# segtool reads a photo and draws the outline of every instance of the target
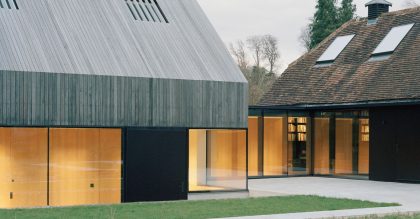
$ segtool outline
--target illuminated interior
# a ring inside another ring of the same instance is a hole
[[[0,128],[0,208],[36,207],[47,206],[47,167],[48,133],[47,129],[39,128]]]
[[[260,117],[249,117],[248,122],[248,174],[251,178],[252,177],[260,176],[262,174],[260,170],[260,166],[259,143],[260,139],[259,138],[259,123]]]
[[[315,146],[314,167],[314,174],[330,174],[330,132],[330,122],[329,118],[314,118],[316,128],[314,133],[315,137],[314,148]]]
[[[350,175],[353,174],[353,119],[341,119],[336,118],[336,142],[335,147],[336,145],[335,170],[335,174],[346,174]]]
[[[246,130],[189,130],[189,192],[206,191],[239,190],[245,190],[247,185],[246,162]]]
[[[319,117],[314,119],[315,124],[314,135],[314,174],[323,175],[329,175],[344,176],[348,177],[353,176],[362,177],[369,174],[369,121],[367,112],[361,111],[363,112],[346,112],[328,113],[329,117]],[[341,116],[337,118],[332,115],[338,115]]]
[[[308,139],[308,134],[307,129],[308,121],[306,117],[288,117],[288,138],[287,136],[288,142],[288,175],[304,175],[308,174],[310,169],[307,167],[310,162],[310,144],[307,143]]]
[[[256,177],[263,177],[305,175],[315,174],[316,175],[329,175],[341,177],[364,178],[369,174],[369,115],[368,111],[339,111],[335,112],[316,112],[314,118],[304,117],[302,112],[289,112],[287,116],[271,116],[273,112],[269,112],[270,116],[249,116],[248,144],[249,175]],[[265,110],[264,113],[255,112],[259,115],[266,114]],[[259,171],[263,170],[262,175]]]
[[[287,174],[287,149],[286,126],[286,118],[282,117],[264,117],[264,148],[263,152],[264,156],[263,162],[264,166],[263,168],[264,176],[279,176]]]
[[[103,204],[120,203],[121,199],[121,130],[117,129],[50,129],[50,206],[57,206],[79,205],[92,204]]]
[[[103,204],[120,203],[121,199],[121,129],[59,129],[37,128],[0,128],[0,208],[59,206],[93,204]]]
[[[369,135],[370,131],[369,124],[369,119],[360,119],[359,121],[360,127],[359,148],[359,157],[358,161],[359,169],[358,167],[359,174],[369,175]]]

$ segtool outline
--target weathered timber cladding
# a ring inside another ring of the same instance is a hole
[[[248,85],[244,83],[184,80],[122,77],[27,72],[0,71],[0,126],[60,126],[115,127],[127,126],[138,127],[154,127],[243,128],[247,126],[247,93]]]

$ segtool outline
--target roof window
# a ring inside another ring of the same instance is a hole
[[[317,64],[321,65],[325,65],[332,64],[335,60],[346,47],[355,36],[354,33],[353,35],[349,35],[337,37],[320,57],[317,61]]]
[[[374,51],[372,55],[374,55],[373,56],[386,54],[393,53],[408,33],[413,27],[414,23],[406,25],[405,25],[392,28],[391,30],[378,46]]]

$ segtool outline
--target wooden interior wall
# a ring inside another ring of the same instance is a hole
[[[47,167],[48,155],[47,151],[48,147],[48,129],[42,128],[0,128],[0,205],[1,208],[34,207],[47,206]]]
[[[50,129],[50,206],[61,206],[91,204],[100,204],[119,203],[121,199],[121,130],[91,129],[55,129]]]
[[[10,172],[11,166],[10,154],[11,146],[11,129],[9,128],[0,128],[0,208],[10,208],[12,204],[8,194],[12,191],[11,186],[11,170]]]
[[[249,117],[248,122],[248,172],[249,176],[258,176],[259,174],[259,129],[258,131],[259,125],[259,118],[257,117]]]
[[[206,130],[190,130],[189,133],[189,190],[192,191],[200,189],[199,186],[206,186],[207,178],[206,173],[207,175],[206,160]]]
[[[242,130],[210,130],[207,132],[208,140],[208,144],[207,146],[210,154],[210,158],[208,167],[210,167],[211,177],[225,177],[240,176],[244,176],[246,169],[246,131]]]
[[[335,170],[335,174],[353,174],[353,146],[352,141],[353,119],[342,119],[336,118],[336,151]]]
[[[286,137],[285,131],[286,129],[284,121],[285,121],[285,118],[279,117],[265,117],[264,120],[264,160],[263,158],[264,167],[263,168],[265,176],[279,176],[284,174],[284,171],[287,165],[287,160],[285,159],[287,151],[286,148],[287,146],[284,141]]]
[[[121,202],[121,191],[122,175],[121,171],[122,159],[122,138],[121,140],[122,133],[122,129],[100,129],[100,133],[99,174],[99,200],[101,204],[113,204]]]
[[[315,132],[314,140],[315,138],[314,147],[314,173],[317,174],[330,174],[330,149],[329,138],[330,138],[329,134],[330,130],[329,131],[330,126],[329,119],[327,118],[315,118],[315,129],[314,134]]]

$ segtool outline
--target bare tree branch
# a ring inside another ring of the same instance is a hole
[[[263,37],[261,36],[252,36],[247,39],[248,48],[252,53],[252,57],[254,58],[255,64],[256,67],[260,68],[261,64],[261,60],[263,53]]]
[[[305,50],[307,53],[311,48],[311,29],[310,25],[307,25],[307,26],[301,29],[301,35],[299,37],[299,41],[301,45]]]
[[[231,54],[235,57],[236,60],[238,65],[242,71],[248,68],[248,64],[247,55],[245,47],[245,43],[241,40],[238,40],[235,44],[231,43],[229,45],[230,50]]]
[[[271,35],[265,35],[263,38],[263,57],[268,61],[269,67],[269,74],[274,74],[274,71],[280,58],[280,53],[278,49],[278,39]]]

